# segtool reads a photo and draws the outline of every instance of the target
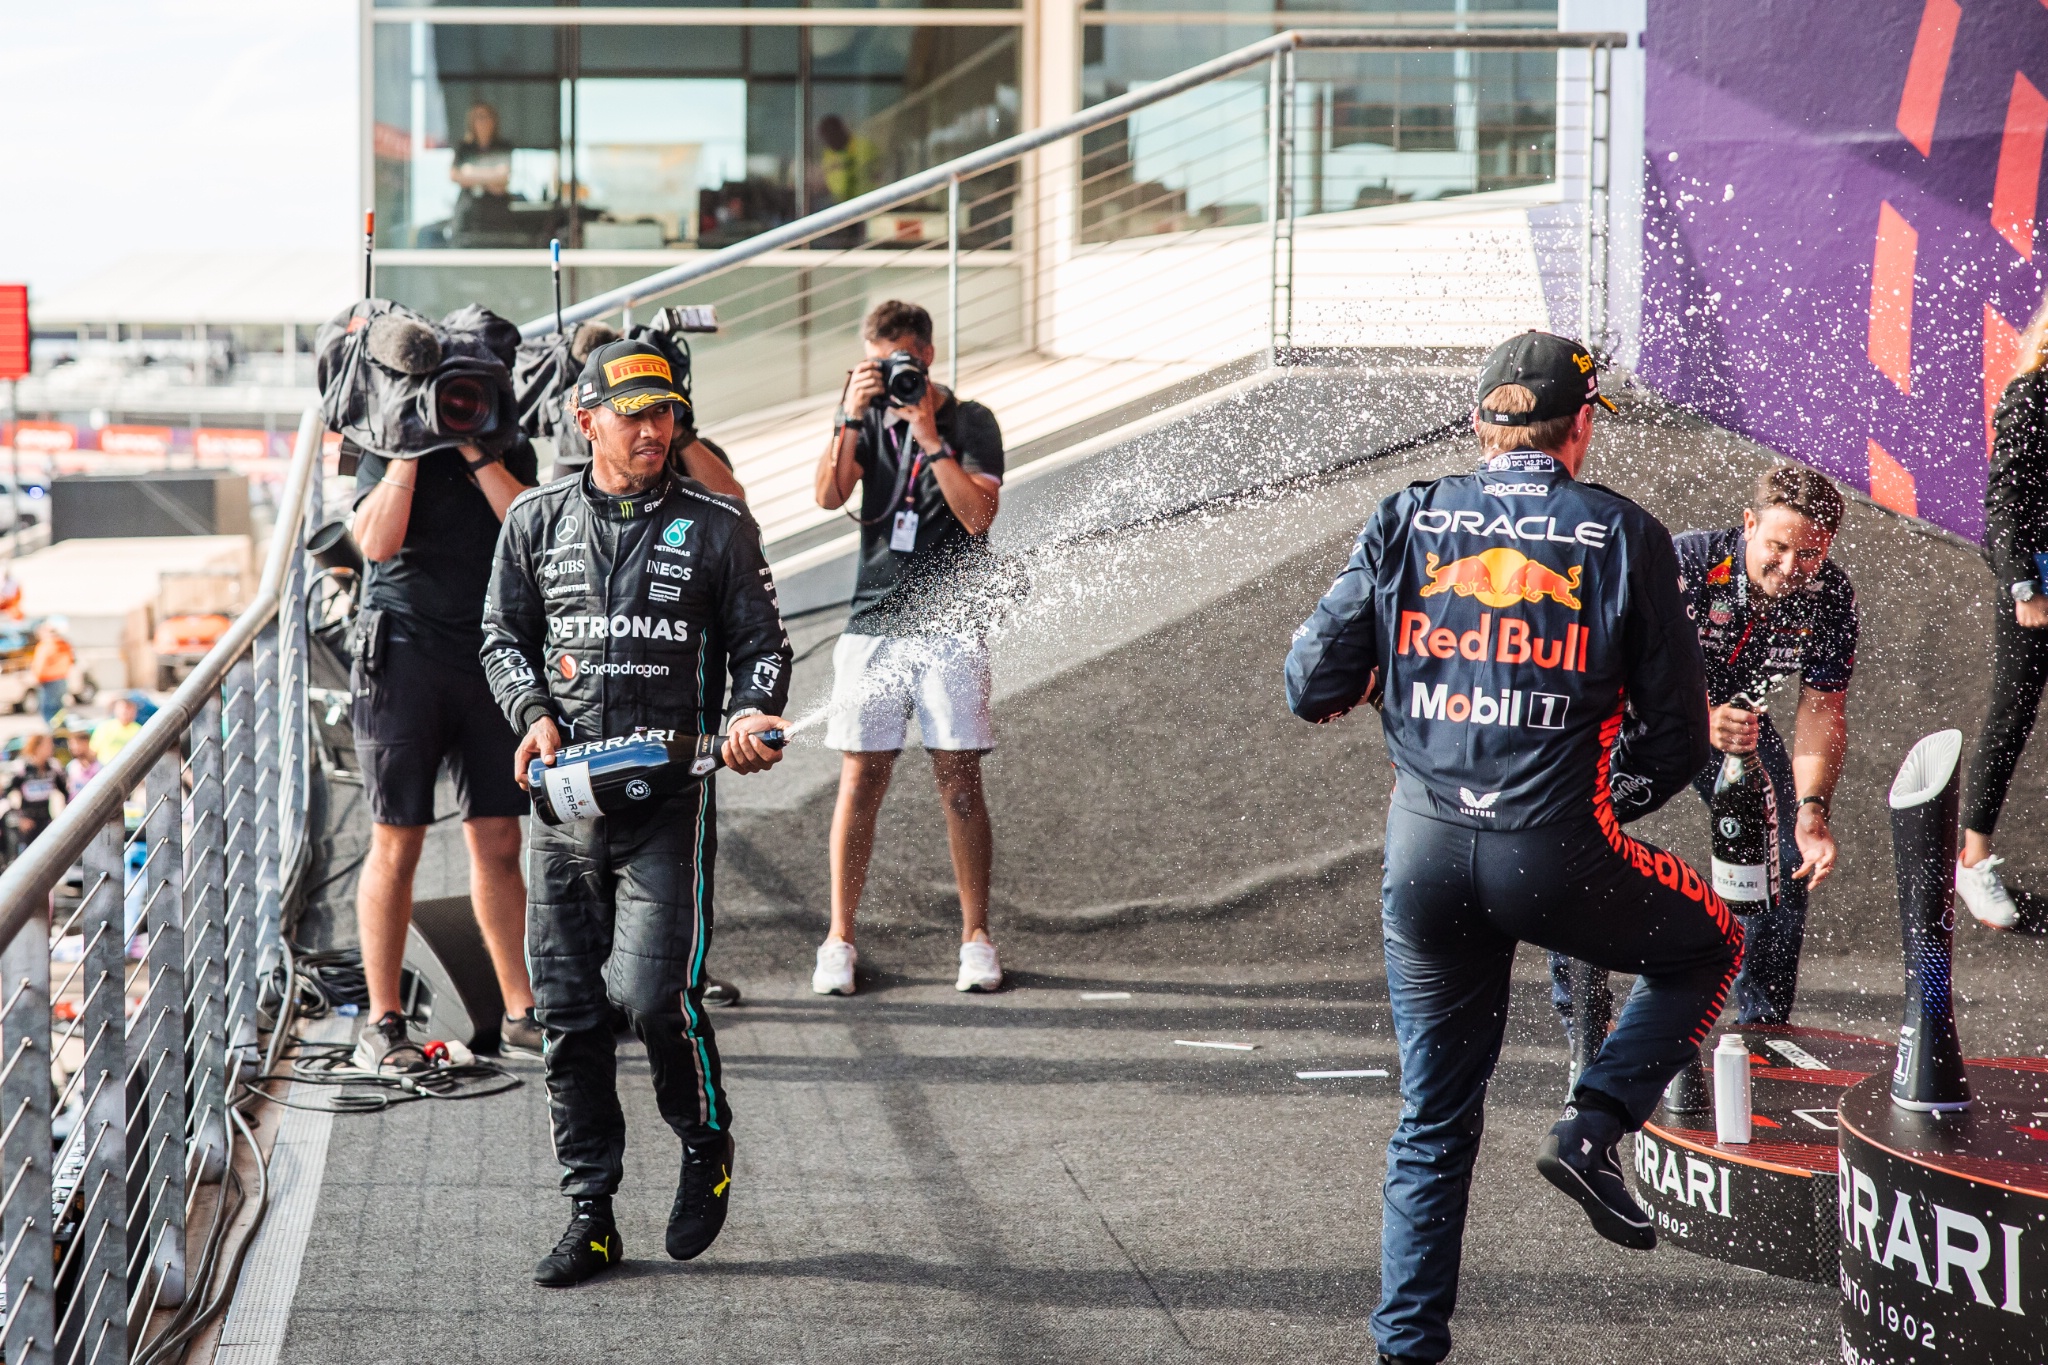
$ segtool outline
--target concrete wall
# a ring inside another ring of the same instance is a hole
[[[1852,6],[1793,0],[1651,0],[1648,8],[1643,313],[1639,374],[1661,393],[1723,425],[1871,492],[1876,501],[1974,538],[1980,534],[1987,451],[1986,409],[2011,372],[2014,338],[2048,287],[2041,217],[2042,130],[2048,114],[2048,5],[2034,0],[1883,0]]]

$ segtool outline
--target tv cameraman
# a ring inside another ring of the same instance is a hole
[[[943,801],[963,920],[957,990],[994,990],[1003,976],[986,927],[993,839],[981,779],[981,755],[992,747],[989,655],[982,634],[995,599],[995,560],[985,540],[997,512],[1004,466],[1001,434],[993,414],[983,405],[962,401],[926,375],[934,356],[931,315],[919,305],[890,300],[876,306],[863,321],[864,362],[850,373],[831,439],[817,466],[815,492],[820,507],[839,509],[861,488],[860,557],[851,617],[834,650],[834,682],[826,745],[844,751],[830,838],[831,928],[817,955],[812,987],[819,995],[854,993],[854,923],[869,864],[877,815],[914,710]]]
[[[520,866],[520,822],[530,803],[511,773],[518,738],[499,712],[480,661],[483,610],[500,523],[513,500],[537,481],[531,444],[520,440],[499,460],[472,446],[439,449],[409,460],[361,453],[353,533],[368,563],[354,668],[352,722],[373,824],[357,890],[358,927],[370,1005],[353,1060],[371,1072],[413,1069],[425,1060],[407,1035],[400,997],[400,974],[412,909],[412,889],[427,826],[433,823],[436,776],[445,757],[455,782],[470,861],[471,898],[507,1011],[500,1030],[503,1049],[538,1054],[541,1041],[524,957],[525,889]]]

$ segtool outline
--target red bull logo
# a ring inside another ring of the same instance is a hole
[[[1441,564],[1436,553],[1427,554],[1425,568],[1431,580],[1418,591],[1423,598],[1454,591],[1460,596],[1474,597],[1487,606],[1500,609],[1521,602],[1536,603],[1544,598],[1575,611],[1582,606],[1577,594],[1584,566],[1572,566],[1564,575],[1510,547],[1495,547]]]
[[[1492,613],[1481,611],[1477,627],[1461,633],[1449,627],[1436,625],[1425,613],[1405,610],[1400,613],[1396,653],[1424,658],[1449,659],[1458,656],[1478,663],[1490,660],[1495,663],[1586,672],[1588,629],[1569,622],[1562,640],[1533,636],[1529,622],[1502,615],[1496,635]]]

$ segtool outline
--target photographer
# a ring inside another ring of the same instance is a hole
[[[471,897],[507,1010],[500,1032],[504,1050],[538,1054],[541,1039],[523,955],[525,892],[520,866],[520,821],[529,803],[510,773],[518,739],[496,709],[480,659],[483,605],[501,520],[514,498],[537,481],[533,448],[522,440],[497,459],[473,445],[437,449],[410,459],[362,453],[353,533],[369,564],[355,644],[352,723],[374,826],[357,891],[358,926],[371,1006],[354,1054],[357,1067],[371,1072],[413,1069],[425,1061],[407,1034],[400,1000],[400,973],[411,915],[413,882],[428,825],[433,824],[436,777],[445,758],[455,781],[470,860]]]
[[[869,864],[877,814],[915,711],[943,801],[962,914],[959,991],[994,990],[1003,976],[986,927],[993,840],[981,780],[981,755],[992,747],[989,656],[982,634],[1000,602],[998,567],[985,539],[997,512],[1004,465],[1000,430],[988,408],[963,401],[927,377],[934,355],[931,318],[923,307],[891,300],[874,307],[863,323],[866,360],[849,375],[833,434],[817,468],[815,494],[820,507],[840,509],[860,487],[860,559],[851,617],[835,648],[832,711],[826,743],[844,753],[830,840],[832,902],[830,934],[818,951],[812,986],[819,995],[854,993],[854,921]]]

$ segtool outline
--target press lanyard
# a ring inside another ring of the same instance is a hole
[[[917,482],[926,459],[924,449],[919,444],[905,486],[902,506],[894,515],[889,549],[898,553],[910,553],[915,551],[919,519],[914,507]],[[914,444],[909,435],[909,425],[906,421],[898,426],[894,454],[899,463],[907,445]]]

